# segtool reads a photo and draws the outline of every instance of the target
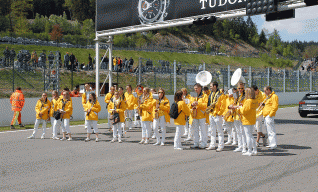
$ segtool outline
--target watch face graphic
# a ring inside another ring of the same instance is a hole
[[[166,10],[169,5],[170,0],[139,0],[138,7],[139,18],[141,23],[144,24],[152,23],[155,22],[159,21],[163,21],[167,14]]]

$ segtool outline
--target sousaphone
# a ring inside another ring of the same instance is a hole
[[[242,69],[240,68],[238,68],[233,74],[231,78],[231,85],[234,86],[238,84],[240,82],[244,83],[244,84],[246,83],[245,79],[242,75]]]
[[[211,83],[212,79],[212,76],[210,72],[206,71],[203,71],[199,72],[196,76],[196,83],[199,83],[201,86],[205,86]]]

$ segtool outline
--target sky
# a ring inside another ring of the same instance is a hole
[[[252,20],[257,26],[259,34],[262,29],[267,29],[270,34],[275,29],[277,29],[283,41],[291,41],[295,40],[306,41],[313,41],[318,42],[318,6],[312,6],[310,7],[299,8],[295,10],[295,18],[283,20],[267,22],[265,20],[265,15],[252,16]]]

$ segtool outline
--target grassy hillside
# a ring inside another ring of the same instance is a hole
[[[230,65],[241,66],[264,67],[270,66],[273,67],[292,67],[298,63],[293,61],[288,60],[278,59],[274,59],[265,56],[261,58],[246,58],[236,57],[218,56],[195,54],[163,52],[151,52],[135,51],[115,50],[113,52],[113,56],[118,56],[122,58],[128,58],[132,57],[135,61],[135,65],[137,66],[139,56],[140,57],[145,58],[149,58],[153,60],[166,60],[171,62],[175,60],[178,62],[186,63],[190,63],[197,64],[205,62],[207,64],[213,64]],[[92,49],[68,48],[63,48],[46,46],[26,45],[12,45],[0,44],[0,50],[4,50],[7,45],[10,49],[14,48],[16,52],[22,49],[28,50],[32,53],[34,49],[38,54],[45,50],[47,55],[51,51],[60,51],[63,59],[66,52],[73,53],[76,57],[80,63],[88,63],[88,55],[91,54],[92,56],[95,55],[95,51]],[[100,57],[104,55],[107,50],[100,50]]]

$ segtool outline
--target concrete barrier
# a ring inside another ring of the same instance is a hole
[[[26,98],[24,107],[22,111],[22,124],[33,124],[35,121],[35,106],[39,98]],[[0,126],[9,126],[11,122],[13,116],[13,112],[11,109],[10,99],[0,99],[0,108],[1,106],[0,115]],[[293,92],[281,93],[277,93],[279,100],[279,105],[297,104],[303,97],[307,92]],[[72,99],[73,103],[73,120],[77,121],[80,120],[84,120],[84,116],[83,107],[81,101],[81,97],[77,98],[73,97]],[[99,119],[106,119],[106,108],[105,110],[106,105],[104,101],[104,97],[99,97],[98,100],[101,106],[102,110],[99,114]],[[172,105],[174,98],[173,95],[166,95]],[[171,118],[171,124],[173,124],[173,120]]]

